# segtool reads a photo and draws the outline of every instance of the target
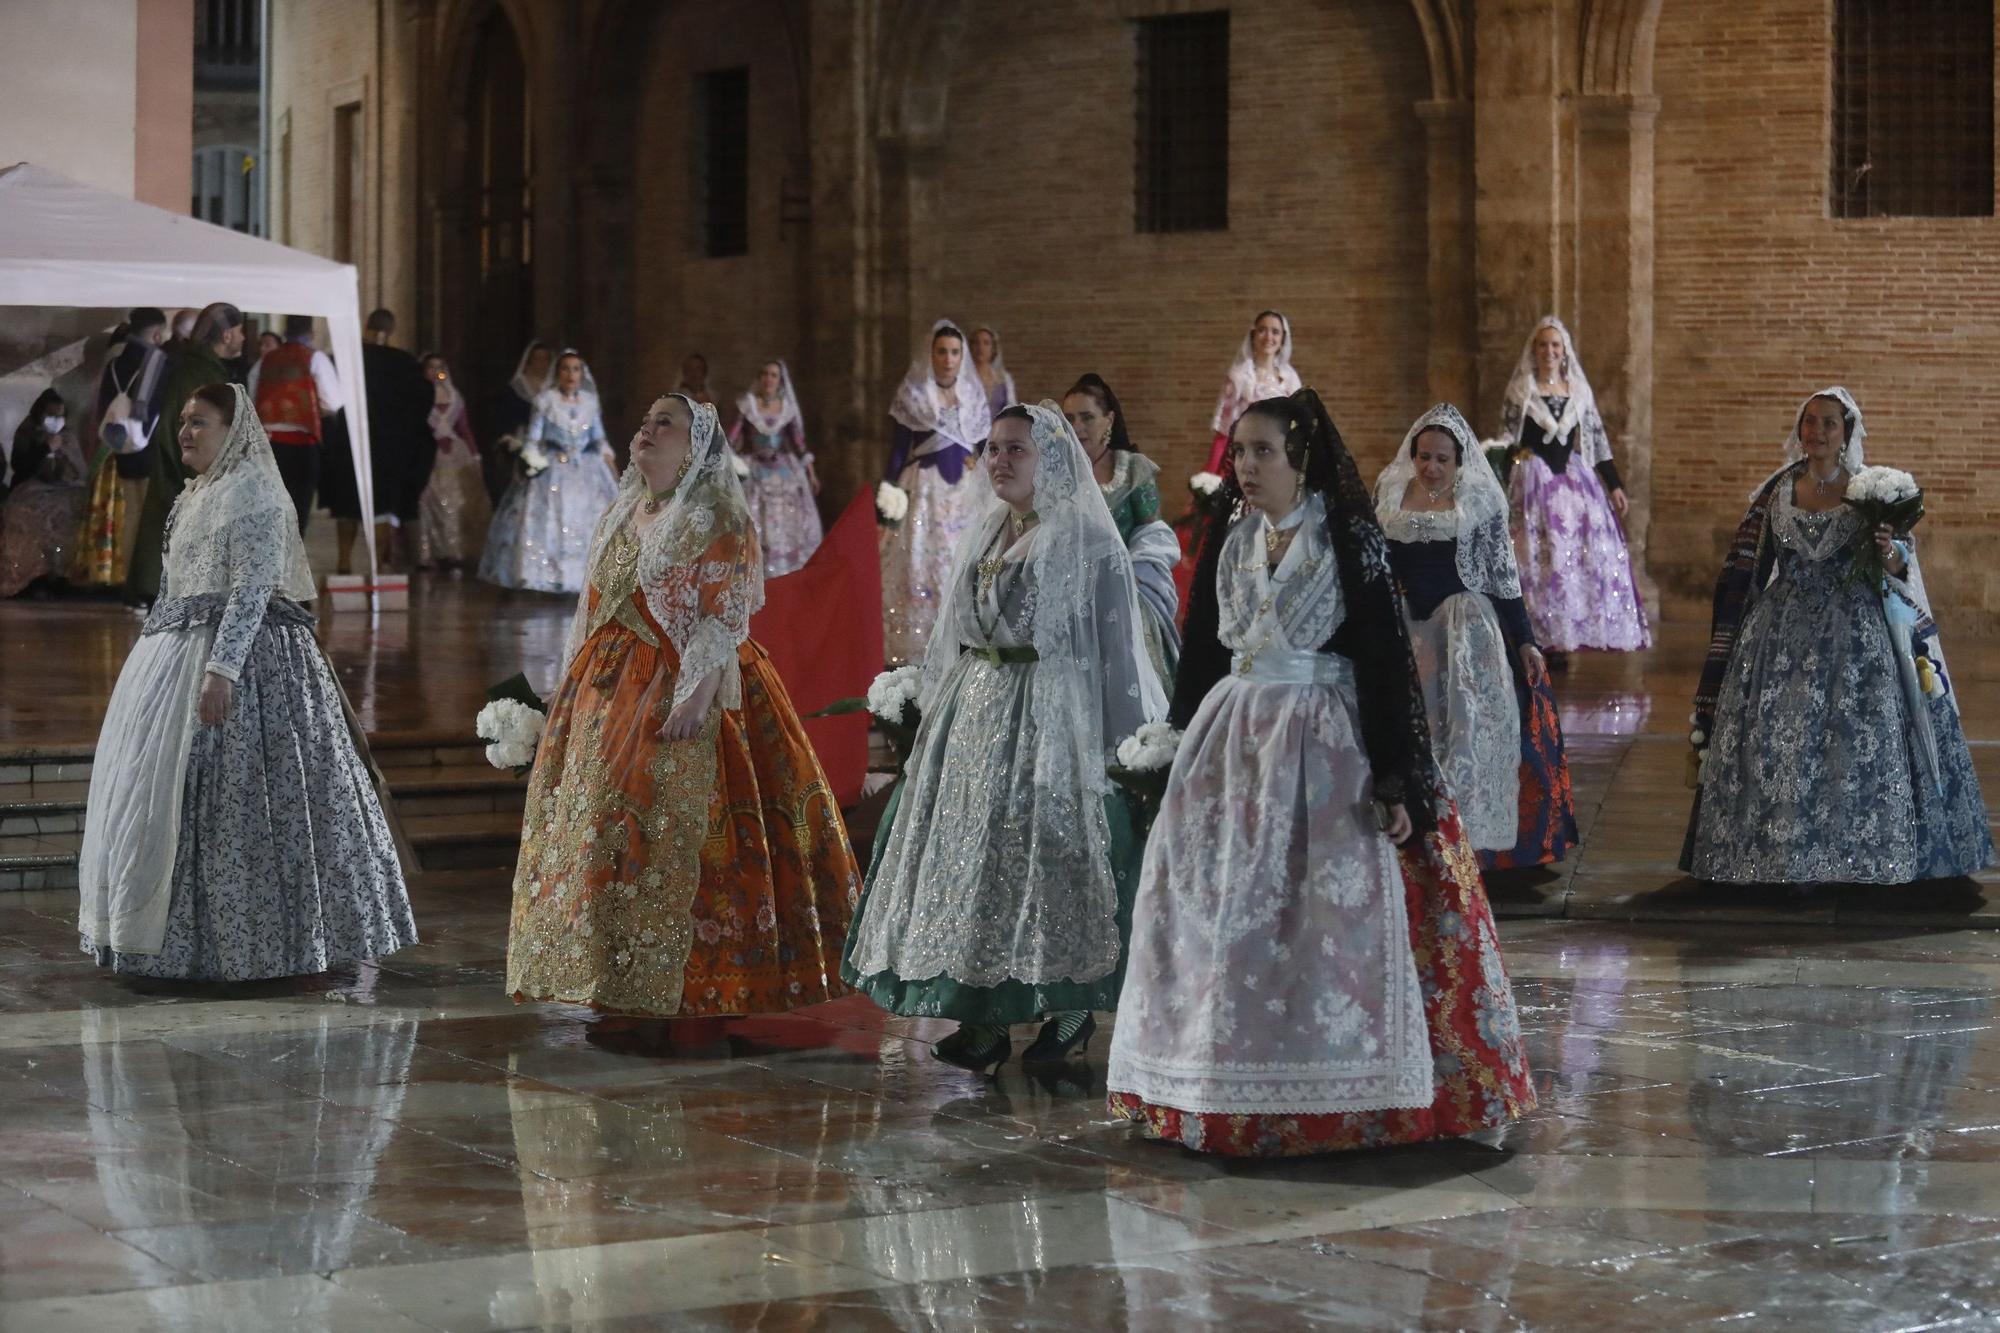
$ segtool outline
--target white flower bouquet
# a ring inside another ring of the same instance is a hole
[[[878,517],[884,527],[897,527],[906,517],[910,501],[908,493],[898,486],[886,480],[878,484],[875,500]]]
[[[1192,492],[1205,497],[1214,496],[1220,489],[1224,481],[1219,474],[1205,470],[1195,473],[1189,480],[1189,487]]]
[[[1869,534],[1857,552],[1851,575],[1879,587],[1886,574],[1881,555],[1873,539],[1873,528],[1887,524],[1897,538],[1905,537],[1924,515],[1923,491],[1910,473],[1887,467],[1864,467],[1851,476],[1842,501],[1858,512],[1868,526]]]
[[[488,701],[475,718],[475,732],[480,739],[487,741],[486,758],[493,767],[512,770],[517,776],[525,773],[532,765],[546,721],[546,706],[522,674],[487,689]]]
[[[912,665],[881,672],[870,685],[865,696],[843,698],[807,716],[812,717],[833,717],[867,711],[889,741],[897,756],[898,772],[907,762],[922,718],[918,702],[922,686],[922,668]]]
[[[1149,827],[1159,808],[1168,774],[1184,734],[1163,721],[1146,722],[1118,744],[1115,752],[1116,762],[1106,768],[1108,775],[1129,792],[1143,825]]]
[[[514,456],[517,467],[525,478],[531,479],[547,469],[552,460],[539,442],[524,441],[519,435],[510,434],[501,437],[498,444]]]

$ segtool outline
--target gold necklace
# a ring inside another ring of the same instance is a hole
[[[1280,627],[1274,623],[1258,643],[1243,653],[1235,673],[1242,676],[1248,675],[1258,654],[1262,652],[1276,635]],[[1270,614],[1278,594],[1291,580],[1281,584],[1276,578],[1272,578],[1267,594],[1253,616],[1251,623],[1253,627]],[[1308,560],[1294,575],[1295,579],[1303,580],[1311,576],[1325,557],[1325,553],[1319,553]]]

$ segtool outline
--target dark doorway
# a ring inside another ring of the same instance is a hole
[[[447,320],[462,320],[453,340],[470,354],[470,363],[454,367],[456,379],[472,404],[489,404],[511,375],[524,347],[535,334],[533,283],[532,159],[526,69],[518,38],[505,13],[495,7],[478,30],[467,89],[468,155],[462,168],[466,187],[458,245],[463,246],[460,272],[469,280],[461,308],[446,311]]]

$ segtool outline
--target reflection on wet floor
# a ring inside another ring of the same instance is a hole
[[[1133,1138],[1102,1111],[1102,1060],[1037,1080],[1011,1066],[993,1083],[932,1060],[924,1046],[938,1025],[888,1017],[856,998],[790,1017],[605,1034],[576,1009],[513,1006],[499,993],[506,913],[491,890],[423,893],[427,943],[400,957],[311,981],[226,989],[145,988],[95,973],[71,949],[72,902],[50,893],[0,902],[0,1329],[335,1327],[364,1329],[687,1328],[1697,1327],[1750,1317],[1835,1328],[1988,1327],[2000,1314],[2000,935],[1801,927],[1767,930],[1546,920],[1509,922],[1507,941],[1543,1106],[1533,1119],[1485,1140],[1301,1162],[1231,1166]]]
[[[425,943],[401,956],[320,978],[222,989],[136,983],[99,974],[76,949],[73,892],[0,893],[0,1331],[287,1329],[1290,1329],[1995,1328],[2000,1322],[2000,939],[1986,883],[1811,897],[1701,890],[1672,870],[1686,808],[1679,742],[1701,636],[1680,626],[1644,656],[1576,659],[1560,685],[1587,842],[1563,868],[1512,876],[1494,886],[1542,1107],[1530,1120],[1486,1139],[1296,1162],[1232,1166],[1134,1138],[1103,1111],[1103,1051],[1063,1074],[979,1079],[928,1055],[941,1024],[892,1018],[855,998],[786,1018],[632,1030],[562,1007],[515,1007],[502,993],[507,876],[439,875],[414,894]],[[371,727],[412,732],[465,726],[485,684],[557,652],[567,609],[440,581],[406,618],[329,617],[322,635]],[[70,664],[40,692],[9,692],[0,719],[19,743],[87,739],[137,621],[112,608],[0,609],[8,649]],[[2000,689],[1961,653],[1967,720],[1988,792],[2000,790]]]

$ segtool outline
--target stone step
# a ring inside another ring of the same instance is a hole
[[[0,854],[0,892],[52,889],[76,889],[78,885],[78,871],[75,852],[50,854]]]
[[[0,837],[80,832],[83,825],[84,802],[81,796],[61,799],[8,798],[0,795]]]
[[[494,811],[482,813],[406,815],[401,822],[423,872],[512,866],[518,856],[522,820],[519,811]]]
[[[0,787],[62,783],[87,783],[90,776],[92,753],[91,749],[27,747],[8,747],[0,750]]]
[[[526,780],[482,763],[476,766],[441,766],[419,769],[384,770],[398,809],[405,819],[434,815],[466,815],[497,812],[519,813],[525,806]]]

